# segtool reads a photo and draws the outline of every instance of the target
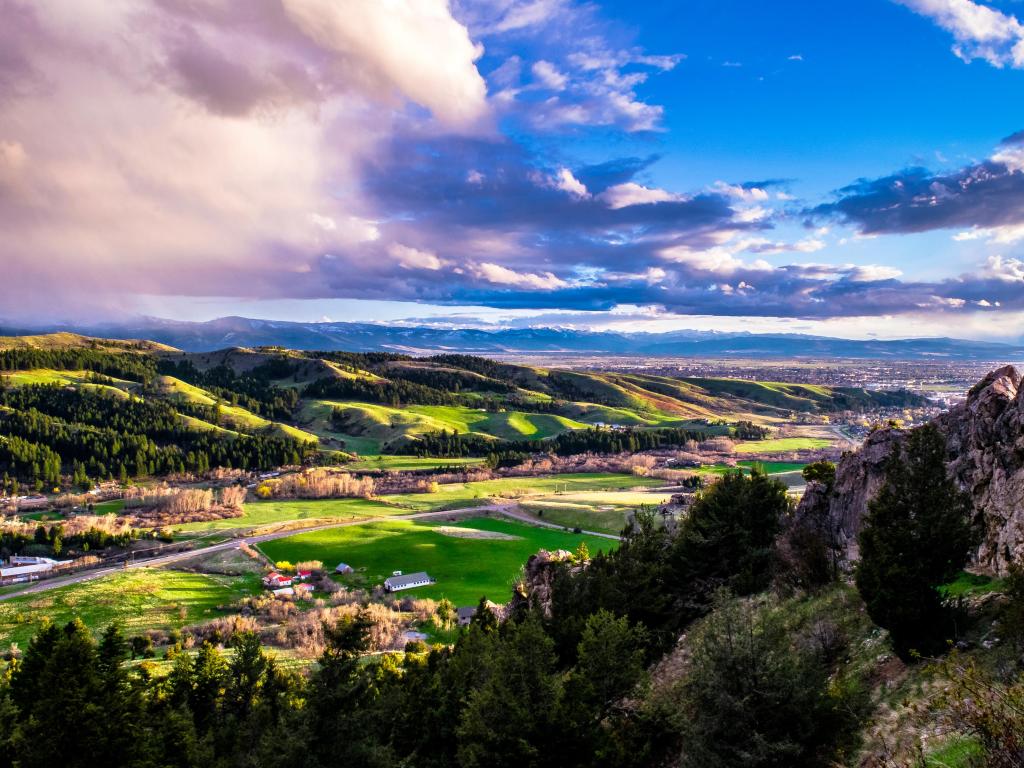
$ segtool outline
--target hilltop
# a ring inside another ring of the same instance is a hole
[[[499,362],[476,356],[450,354],[419,357],[395,353],[313,352],[273,347],[235,347],[208,352],[188,352],[146,341],[109,341],[63,333],[54,335],[0,338],[0,374],[3,378],[0,436],[4,436],[2,465],[11,477],[37,484],[75,473],[93,478],[128,477],[222,466],[254,470],[303,461],[345,462],[357,455],[398,454],[451,458],[508,454],[508,460],[534,453],[605,453],[673,445],[719,436],[753,440],[769,437],[775,426],[843,411],[861,412],[918,407],[926,402],[912,393],[718,378],[684,378],[601,371],[575,371]],[[779,448],[818,447],[829,444],[823,437],[798,434],[779,442]]]

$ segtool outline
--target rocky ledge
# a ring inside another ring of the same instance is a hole
[[[1007,366],[989,374],[971,390],[966,400],[935,419],[934,423],[947,440],[947,472],[971,498],[976,522],[982,532],[981,543],[974,559],[978,568],[996,575],[1004,575],[1011,563],[1024,557],[1024,390],[1021,386],[1021,375],[1013,366]],[[826,521],[849,561],[857,560],[857,536],[869,502],[884,483],[884,466],[887,459],[903,442],[906,431],[894,428],[882,428],[872,433],[858,451],[843,456],[837,465],[835,486],[831,494],[815,482],[810,484],[797,510],[797,517]]]

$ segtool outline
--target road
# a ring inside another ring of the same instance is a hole
[[[205,547],[142,559],[111,567],[103,567],[32,583],[17,591],[0,595],[0,602],[28,594],[32,594],[108,576],[128,569],[158,567],[226,550],[235,549],[244,544],[253,545],[299,534],[343,527],[398,520],[410,520],[475,513],[493,512],[510,516],[520,520],[529,520],[510,514],[510,504],[494,504],[462,509],[413,513],[397,516],[371,517],[325,524],[311,527],[276,531],[270,533],[233,538],[227,541]]]

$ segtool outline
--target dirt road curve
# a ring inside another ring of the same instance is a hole
[[[285,530],[259,535],[241,537],[205,547],[144,559],[113,567],[98,568],[66,576],[43,580],[29,585],[17,591],[0,595],[0,602],[24,595],[41,592],[110,575],[127,569],[157,567],[220,551],[237,548],[243,543],[251,545],[299,534],[334,528],[397,520],[411,520],[443,516],[460,515],[468,513],[494,512],[529,522],[529,517],[520,517],[512,512],[510,505],[485,505],[466,509],[425,512],[396,516],[366,518],[327,524],[306,528]]]

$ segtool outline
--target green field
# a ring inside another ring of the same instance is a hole
[[[621,490],[662,485],[663,481],[623,474],[603,473],[586,473],[533,477],[507,478],[462,484],[443,484],[437,493],[396,495],[385,497],[387,501],[404,506],[409,510],[418,511],[464,507],[487,503],[492,498],[517,498],[529,495],[546,495],[557,493]]]
[[[579,535],[497,519],[475,519],[447,527],[490,532],[514,538],[464,538],[438,533],[436,524],[417,521],[390,521],[308,533],[266,542],[259,547],[273,561],[321,560],[330,568],[343,561],[359,571],[352,582],[364,581],[369,586],[378,585],[395,570],[406,572],[427,571],[437,584],[400,593],[411,597],[448,598],[458,605],[475,605],[484,594],[498,603],[509,599],[513,582],[528,557],[541,549],[574,549],[584,540],[591,552],[616,546],[615,541]]]
[[[260,590],[258,577],[223,577],[155,569],[138,569],[128,572],[0,602],[0,644],[18,643],[22,650],[46,617],[60,624],[78,617],[96,634],[113,622],[119,622],[128,636],[150,629],[169,629],[214,618],[221,613],[216,609]]]
[[[765,462],[743,460],[736,463],[739,467],[749,468],[755,465],[761,465],[769,475],[802,471],[806,464],[801,462],[785,462],[763,461]]]
[[[443,431],[464,434],[472,433],[501,440],[541,440],[572,429],[582,429],[590,425],[561,415],[532,413],[516,411],[492,412],[464,406],[409,405],[399,408],[366,402],[315,400],[304,406],[301,416],[303,423],[319,434],[345,441],[345,450],[363,454],[379,454],[384,445],[415,438],[420,435]],[[342,413],[342,423],[337,426],[331,420],[331,413],[336,410]]]
[[[400,471],[434,469],[450,467],[459,467],[476,466],[482,464],[483,458],[435,458],[411,456],[388,455],[364,456],[358,461],[352,462],[345,465],[345,469],[356,471],[377,470]]]
[[[734,449],[735,453],[768,453],[818,449],[827,447],[832,444],[829,440],[821,438],[790,437],[788,438],[778,438],[737,443]]]
[[[191,523],[173,527],[175,531],[189,532],[210,531],[258,527],[271,524],[297,520],[309,521],[322,520],[326,522],[362,519],[375,516],[396,514],[404,511],[380,502],[358,498],[339,498],[334,499],[264,501],[247,503],[244,507],[242,517],[238,517]]]

